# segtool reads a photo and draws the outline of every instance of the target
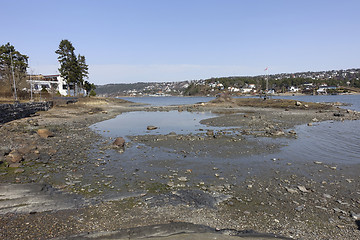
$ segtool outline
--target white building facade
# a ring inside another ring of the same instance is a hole
[[[58,93],[62,96],[74,96],[78,94],[86,95],[86,91],[82,88],[80,88],[74,84],[70,84],[68,89],[68,87],[66,81],[59,75],[39,75],[35,76],[30,76],[28,81],[30,85],[32,91],[36,92],[45,89],[49,92]]]

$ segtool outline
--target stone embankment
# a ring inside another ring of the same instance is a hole
[[[27,117],[39,111],[46,111],[50,108],[52,107],[52,102],[33,102],[31,103],[26,103],[4,104],[0,104],[0,124],[1,124],[22,118]]]

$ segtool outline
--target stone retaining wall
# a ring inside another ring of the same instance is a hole
[[[50,108],[52,107],[52,102],[31,102],[33,103],[29,103],[7,104],[0,104],[0,124],[2,124],[13,120],[22,118],[27,117],[39,111],[46,111]]]

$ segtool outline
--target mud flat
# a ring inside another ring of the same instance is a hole
[[[193,224],[220,230],[231,229],[235,232],[250,230],[260,233],[275,234],[294,239],[360,239],[360,218],[359,163],[330,163],[318,161],[295,161],[284,156],[280,158],[268,158],[282,152],[281,148],[288,140],[297,141],[296,126],[302,124],[312,125],[322,121],[342,121],[359,120],[359,113],[331,106],[293,101],[267,100],[237,100],[223,98],[212,102],[185,106],[152,107],[135,105],[125,101],[110,99],[92,99],[64,106],[57,106],[46,112],[40,112],[35,116],[10,122],[1,126],[0,155],[2,163],[0,169],[1,194],[0,207],[0,238],[5,239],[38,239],[86,237],[86,233],[108,232],[113,231],[121,233],[123,229],[137,229],[138,233],[145,229],[136,227],[163,225],[177,223]],[[114,138],[105,137],[88,128],[91,124],[113,118],[119,114],[131,111],[183,111],[196,112],[209,111],[220,115],[202,121],[205,128],[191,134],[152,134],[131,136],[123,148],[112,145]],[[21,204],[22,198],[31,203],[32,185],[42,194],[38,203],[32,210],[26,211],[26,204]],[[18,206],[11,201],[11,184],[18,184],[13,189],[28,189],[17,196]],[[49,134],[41,136],[38,129],[47,129]],[[212,125],[222,127],[218,130],[209,129]],[[43,184],[52,191],[41,191]],[[41,208],[41,201],[51,203]],[[75,200],[69,202],[69,195]]]

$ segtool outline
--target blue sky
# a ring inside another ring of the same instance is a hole
[[[56,74],[59,66],[55,52],[62,38],[70,40],[75,48],[75,52],[85,56],[89,67],[89,80],[95,84],[206,79],[211,77],[257,75],[264,74],[264,69],[269,66],[269,73],[309,71],[355,68],[360,67],[360,13],[360,0],[297,0],[141,0],[13,0],[0,0],[1,11],[0,18],[1,25],[0,44],[11,43],[20,52],[29,56],[30,65],[29,72],[36,74]]]

